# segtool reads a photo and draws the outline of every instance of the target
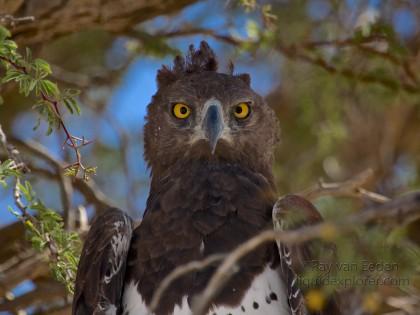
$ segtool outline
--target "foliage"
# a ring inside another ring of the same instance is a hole
[[[33,248],[40,252],[49,251],[47,258],[54,277],[65,285],[69,292],[73,292],[74,283],[80,249],[80,240],[77,233],[65,230],[62,217],[55,211],[45,206],[43,202],[37,198],[28,180],[21,184],[22,175],[19,169],[24,165],[20,165],[10,155],[10,159],[0,162],[0,183],[5,189],[8,179],[15,179],[14,192],[15,201],[17,209],[8,206],[9,211],[22,221],[26,229],[27,235],[32,244]],[[56,84],[50,80],[46,79],[51,72],[50,65],[45,61],[41,59],[32,60],[30,50],[26,50],[26,56],[22,57],[17,51],[17,46],[13,41],[8,39],[10,33],[4,28],[0,26],[0,59],[6,70],[1,83],[17,82],[21,94],[28,96],[32,93],[38,98],[35,107],[42,117],[46,119],[49,125],[47,134],[64,125],[61,115],[58,110],[58,103],[63,103],[70,113],[80,114],[80,109],[75,99],[79,92],[72,90],[65,90],[62,94]],[[2,146],[8,152],[6,137],[0,127],[2,135]],[[92,174],[96,170],[92,168],[87,168],[85,174]],[[70,168],[74,171],[69,175],[78,176],[74,165]]]
[[[75,151],[76,162],[66,167],[68,169],[65,173],[72,176],[77,176],[82,169],[83,177],[87,180],[90,176],[96,174],[96,167],[85,167],[82,162],[79,148],[89,143],[82,138],[76,137],[71,134],[65,124],[60,109],[60,104],[64,104],[69,113],[80,115],[81,110],[76,98],[79,94],[79,91],[74,89],[67,89],[60,91],[57,84],[46,78],[52,74],[50,65],[44,60],[39,58],[33,59],[30,51],[27,47],[25,57],[18,53],[16,43],[10,39],[10,32],[0,25],[0,62],[6,70],[1,82],[3,83],[14,82],[18,84],[20,93],[27,97],[34,93],[36,101],[33,108],[39,113],[40,117],[34,129],[38,128],[40,124],[40,119],[43,118],[48,124],[47,135],[51,134],[53,130],[62,128],[66,136],[65,144]]]
[[[14,186],[17,210],[10,206],[7,209],[20,220],[25,225],[28,239],[31,241],[33,248],[40,252],[48,251],[49,253],[46,258],[49,262],[50,267],[54,277],[65,285],[69,292],[73,293],[74,283],[81,246],[80,239],[77,233],[65,230],[62,217],[55,211],[45,206],[43,202],[37,198],[35,193],[32,188],[31,184],[27,181],[21,184],[20,179],[22,174],[14,168],[15,162],[11,160],[6,160],[0,164],[0,183],[6,188],[6,178],[15,178],[16,182],[15,187]],[[25,202],[21,199],[24,198]]]
[[[9,159],[6,160],[2,162],[0,160],[0,185],[2,185],[4,189],[7,185],[6,179],[7,181],[7,178],[13,176],[17,176],[19,175],[19,171],[14,167],[15,164],[13,160]]]
[[[44,60],[40,59],[32,59],[31,53],[28,48],[24,57],[17,52],[17,46],[15,42],[9,39],[10,33],[8,30],[0,26],[0,59],[6,71],[2,79],[2,83],[13,81],[17,83],[19,87],[19,92],[28,97],[32,92],[39,98],[34,107],[39,113],[48,123],[48,129],[47,134],[51,134],[53,130],[59,128],[61,123],[61,117],[51,103],[58,102],[62,102],[70,113],[80,114],[80,108],[75,98],[78,95],[78,91],[72,90],[65,90],[61,93],[56,84],[46,78],[52,73],[50,65]]]

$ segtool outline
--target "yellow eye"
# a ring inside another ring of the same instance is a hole
[[[248,117],[250,112],[250,108],[248,104],[243,102],[244,103],[240,103],[234,107],[234,116],[239,119],[244,119]]]
[[[191,111],[190,107],[186,105],[181,103],[178,103],[173,106],[173,113],[175,117],[181,119],[185,119],[190,116],[191,112]]]

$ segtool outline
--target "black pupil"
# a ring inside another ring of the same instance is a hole
[[[235,111],[236,111],[237,114],[241,114],[243,110],[241,106],[237,106]]]
[[[188,110],[187,109],[187,108],[183,106],[183,107],[180,108],[180,113],[184,115],[186,114]]]

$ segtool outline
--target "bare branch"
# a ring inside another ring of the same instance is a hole
[[[73,188],[71,184],[71,181],[69,177],[65,175],[61,168],[57,170],[57,171],[59,175],[60,181],[59,179],[60,189],[61,199],[63,207],[63,214],[65,225],[66,228],[72,230],[74,227],[74,223],[72,220],[73,216],[71,215],[72,207],[72,200]]]
[[[130,0],[108,1],[103,2],[74,0],[68,1],[46,1],[40,6],[38,0],[28,0],[22,1],[10,0],[6,0],[6,13],[12,15],[32,15],[37,19],[31,23],[19,24],[12,30],[15,39],[19,42],[28,45],[42,44],[61,36],[86,30],[99,29],[112,33],[120,33],[132,28],[140,23],[155,17],[176,12],[198,0],[138,0],[134,1]]]
[[[383,203],[391,200],[387,197],[367,190],[361,187],[373,179],[374,173],[372,169],[368,169],[360,173],[350,179],[343,182],[326,183],[320,179],[317,184],[297,194],[307,199],[312,200],[325,196],[334,196],[360,198],[366,198],[376,202]]]
[[[26,164],[22,162],[19,151],[16,148],[9,144],[6,136],[0,124],[0,142],[6,151],[9,157],[14,163],[15,168],[21,171],[28,171]],[[15,179],[15,183],[13,189],[13,195],[16,205],[21,212],[22,216],[20,218],[24,223],[26,220],[37,221],[34,217],[27,212],[27,206],[23,203],[21,194],[20,185],[21,185],[20,178],[17,176]]]
[[[287,45],[280,42],[276,47],[277,50],[291,60],[297,60],[317,66],[332,74],[337,74],[349,79],[367,83],[374,83],[379,84],[393,91],[402,90],[411,94],[416,94],[420,92],[419,86],[402,82],[384,77],[380,77],[370,73],[358,73],[349,68],[345,68],[341,69],[337,67],[318,56],[314,56],[306,52],[298,46],[294,45]]]
[[[19,152],[16,148],[9,143],[8,142],[6,135],[3,130],[1,124],[0,125],[0,144],[3,148],[7,154],[9,158],[13,161],[15,165],[14,164],[15,169],[20,170],[18,171],[24,172],[29,171],[27,167],[23,162]]]
[[[4,302],[5,303],[0,304],[0,311],[17,311],[20,309],[24,309],[30,306],[35,306],[42,305],[51,301],[55,301],[58,297],[64,299],[66,294],[64,286],[60,285],[55,282],[49,282],[48,284],[44,284],[34,290],[24,294],[20,296],[13,300]]]
[[[44,277],[49,275],[49,270],[48,266],[45,262],[46,257],[44,253],[37,253],[33,250],[27,250],[27,254],[23,257],[19,257],[17,261],[7,262],[5,263],[10,265],[2,267],[2,276],[0,279],[0,295],[3,296],[9,291],[13,289],[17,285],[22,282],[26,279],[32,280],[40,276]]]
[[[73,178],[73,185],[83,194],[87,201],[95,205],[98,212],[115,206],[111,200],[99,189],[93,180],[86,181],[80,178]],[[62,170],[65,164],[64,162],[53,157],[44,146],[34,141],[24,141],[11,137],[12,143],[24,150],[46,161],[50,164],[57,170]],[[47,177],[60,180],[59,175],[40,168],[33,165],[30,166],[33,173],[37,172]]]
[[[15,27],[18,24],[29,23],[35,21],[35,17],[33,16],[15,17],[9,14],[4,14],[0,15],[0,24],[7,26]]]

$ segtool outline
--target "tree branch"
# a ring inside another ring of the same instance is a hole
[[[411,94],[416,94],[420,93],[420,88],[416,83],[415,85],[406,83],[369,73],[357,73],[349,68],[345,68],[341,69],[328,62],[324,59],[320,57],[315,57],[305,52],[298,45],[288,45],[280,42],[276,44],[276,49],[286,57],[292,60],[297,60],[320,67],[331,74],[337,74],[349,79],[355,80],[360,82],[380,84],[384,87],[394,91],[401,90]]]
[[[372,180],[375,172],[371,169],[367,169],[353,177],[343,182],[331,183],[326,183],[320,179],[314,186],[307,189],[297,194],[307,199],[312,200],[325,196],[334,196],[358,198],[366,198],[376,202],[383,203],[391,200],[387,197],[367,190],[362,187]]]
[[[51,164],[58,173],[53,173],[41,168],[31,165],[32,172],[37,172],[44,176],[55,179],[60,180],[60,176],[58,171],[63,169],[64,162],[55,158],[49,153],[47,149],[40,144],[33,141],[23,141],[17,138],[11,137],[11,142],[22,149]],[[93,180],[86,181],[81,178],[73,178],[73,184],[84,196],[88,202],[94,204],[98,213],[109,208],[116,207],[113,203],[97,186]]]
[[[42,44],[64,35],[98,28],[113,33],[120,33],[125,31],[144,21],[148,20],[154,17],[172,13],[178,11],[198,0],[140,0],[134,1],[130,0],[108,1],[94,0],[90,1],[72,0],[44,1],[43,5],[39,5],[38,0],[27,0],[23,1],[19,4],[15,4],[17,0],[3,0],[4,13],[11,15],[35,16],[35,22],[23,24],[16,24],[13,30],[13,35],[17,42],[29,45]]]

